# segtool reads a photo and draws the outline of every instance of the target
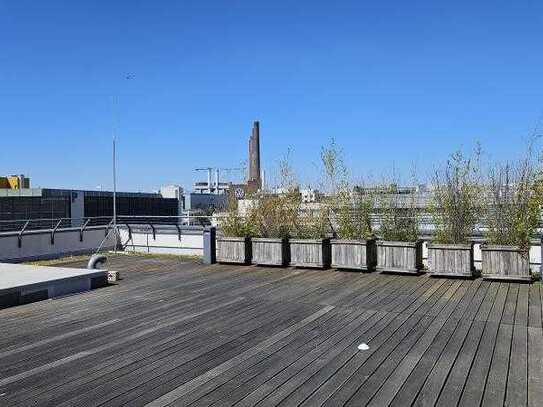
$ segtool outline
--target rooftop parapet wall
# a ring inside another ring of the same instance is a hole
[[[89,227],[81,234],[81,228],[69,228],[56,230],[52,239],[52,234],[53,230],[47,230],[27,231],[22,236],[17,232],[12,232],[0,233],[0,262],[18,262],[40,260],[56,258],[65,256],[91,253],[95,252],[101,244],[104,250],[114,249],[115,241],[112,234],[106,238],[106,235],[108,230],[107,226],[97,226],[95,227]]]

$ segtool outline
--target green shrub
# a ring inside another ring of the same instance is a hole
[[[465,244],[470,242],[470,238],[481,217],[481,213],[483,204],[479,162],[480,150],[476,149],[474,155],[468,157],[459,151],[451,155],[443,168],[436,171],[434,175],[432,197],[430,209],[435,229],[435,236],[434,240],[438,243],[449,244]]]
[[[490,168],[488,176],[488,202],[485,219],[487,241],[492,244],[518,246],[528,254],[531,239],[539,225],[541,208],[541,178],[532,159],[531,147],[527,156],[516,163],[498,164]]]
[[[337,225],[336,231],[339,238],[344,239],[366,240],[373,237],[373,232],[371,220],[371,216],[374,209],[374,195],[356,191],[352,193],[347,189],[338,193],[337,198],[337,204],[335,210],[335,222]]]
[[[220,227],[226,237],[251,237],[255,235],[256,231],[254,220],[251,216],[240,216],[238,212],[238,202],[234,195],[230,193],[228,200],[228,208],[227,215],[221,220]]]
[[[393,241],[412,242],[417,240],[419,236],[420,224],[420,216],[416,204],[416,195],[411,193],[408,197],[400,195],[396,183],[378,188],[379,192],[378,200],[380,203],[380,225],[379,234],[382,239],[389,241]]]
[[[273,195],[263,195],[257,198],[253,206],[250,211],[249,217],[255,228],[256,236],[270,238],[287,238],[294,234],[300,203],[299,193],[295,190],[286,193]]]
[[[221,224],[221,228],[225,236],[232,237],[253,237],[256,233],[254,225],[248,217],[243,217],[234,212],[229,212],[226,217],[222,220]]]
[[[293,237],[301,239],[317,239],[326,237],[330,233],[329,220],[328,215],[325,210],[308,210],[303,213],[298,215],[296,221],[294,229],[294,235]]]

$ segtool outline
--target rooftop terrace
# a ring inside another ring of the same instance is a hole
[[[119,284],[77,295],[0,310],[0,405],[109,406],[125,405],[270,406],[335,406],[481,405],[543,406],[543,372],[542,291],[540,283],[528,284],[431,278],[427,276],[404,276],[330,271],[214,265],[206,266],[172,257],[146,257],[118,256],[110,260],[110,268],[121,271],[123,279]],[[360,343],[368,343],[369,350],[358,350]],[[70,266],[83,266],[84,262],[72,262]]]

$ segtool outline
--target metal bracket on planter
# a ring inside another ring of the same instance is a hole
[[[28,226],[30,222],[31,221],[27,220],[23,227],[19,232],[18,237],[18,247],[21,248],[22,246],[22,237],[24,232]]]
[[[62,222],[63,219],[59,219],[59,220],[56,225],[51,232],[51,245],[54,245],[55,239],[54,241],[55,233]]]
[[[80,236],[80,242],[83,242],[83,233],[87,226],[90,221],[90,219],[87,219],[83,225],[81,227],[79,232]]]
[[[156,233],[154,225],[150,223],[149,225],[152,230],[153,238],[153,240],[156,240]]]
[[[181,229],[177,223],[176,226],[175,224],[177,230],[178,236],[178,240],[180,241],[182,240],[181,233]]]

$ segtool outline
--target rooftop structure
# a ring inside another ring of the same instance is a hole
[[[0,232],[10,226],[3,221],[39,219],[71,218],[80,220],[85,217],[111,217],[113,212],[113,193],[108,191],[77,190],[44,188],[26,188],[22,189],[0,189]],[[164,198],[158,193],[124,192],[117,192],[117,203],[118,215],[174,216],[179,215],[179,200],[174,198]]]
[[[301,201],[304,203],[310,203],[317,202],[322,197],[322,193],[318,190],[309,187],[300,190],[301,197]]]
[[[0,189],[7,189],[16,190],[26,188],[30,188],[30,179],[21,174],[21,175],[0,176]]]
[[[103,270],[90,270],[83,267],[79,269],[74,268],[46,267],[41,266],[0,263],[0,308],[18,305],[90,290],[107,285],[107,272]]]

